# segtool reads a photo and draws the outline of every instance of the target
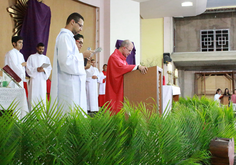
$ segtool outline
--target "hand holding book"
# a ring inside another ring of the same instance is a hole
[[[93,55],[102,51],[102,49],[103,48],[99,47],[94,50],[90,50],[92,49],[89,47],[87,49],[83,54],[84,58],[89,58],[90,56],[90,59]]]
[[[99,53],[103,50],[101,49],[103,48],[100,47],[96,48],[90,56],[91,58],[94,54]]]
[[[43,63],[41,67],[44,68],[46,68],[51,64]]]

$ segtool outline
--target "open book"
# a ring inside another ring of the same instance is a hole
[[[41,67],[43,68],[47,68],[50,64],[46,63],[43,63]]]
[[[99,47],[97,48],[96,48],[92,54],[90,56],[91,58],[94,54],[99,53],[103,50],[101,49],[103,48]]]
[[[22,88],[19,84],[20,81],[21,83],[21,78],[7,65],[5,66],[1,69],[15,84],[19,87]]]

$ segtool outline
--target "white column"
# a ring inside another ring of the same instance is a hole
[[[174,33],[173,22],[173,17],[164,17],[164,53],[168,53],[172,54],[173,52],[173,46],[174,36],[173,31]],[[167,66],[165,63],[163,66],[163,74],[165,77],[166,85],[168,81]],[[172,68],[175,69],[175,66],[172,61]],[[172,72],[173,74],[173,69]]]
[[[140,3],[132,0],[110,0],[110,54],[113,53],[117,39],[123,40],[128,39],[134,42],[136,50],[136,64],[140,64],[140,51],[141,53],[140,46]]]

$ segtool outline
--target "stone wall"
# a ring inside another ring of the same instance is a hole
[[[174,40],[175,48],[175,52],[195,52],[200,51],[200,30],[215,29],[230,29],[230,50],[236,50],[236,33],[235,29],[236,25],[236,12],[225,12],[223,13],[214,13],[202,14],[198,16],[193,17],[175,18],[174,19],[174,27],[175,35]]]

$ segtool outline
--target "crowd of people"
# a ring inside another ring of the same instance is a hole
[[[219,102],[219,104],[221,103],[221,99],[225,96],[227,97],[227,104],[229,107],[232,102],[234,108],[236,109],[236,90],[235,88],[232,95],[231,95],[228,88],[225,88],[224,93],[222,93],[222,91],[219,87],[216,91],[216,94],[214,96],[214,100],[218,102]]]
[[[22,88],[25,80],[26,72],[30,78],[28,85],[29,96],[28,98],[30,111],[37,105],[42,105],[46,108],[46,96],[48,93],[46,89],[47,80],[52,72],[51,90],[50,94],[51,98],[51,106],[56,105],[55,109],[62,109],[64,113],[68,113],[76,107],[83,109],[82,113],[97,112],[106,102],[112,112],[115,113],[119,112],[122,107],[123,99],[123,75],[128,72],[135,70],[139,70],[143,74],[147,73],[147,67],[139,65],[129,65],[126,61],[127,56],[131,53],[133,46],[132,42],[128,40],[124,40],[121,44],[120,48],[115,50],[108,60],[108,64],[103,64],[103,71],[100,73],[96,67],[96,61],[90,57],[95,53],[91,50],[87,50],[82,53],[80,51],[83,45],[83,35],[79,34],[82,30],[84,25],[84,18],[78,13],[72,13],[67,19],[65,28],[62,28],[56,39],[53,63],[53,68],[51,67],[50,60],[47,56],[43,55],[44,49],[44,43],[39,43],[36,48],[37,52],[34,54],[30,55],[26,63],[23,55],[20,51],[23,46],[23,38],[19,36],[12,37],[12,41],[13,49],[5,55],[5,65],[9,65],[22,80],[20,84]],[[12,83],[12,87],[14,87],[14,83]]]

